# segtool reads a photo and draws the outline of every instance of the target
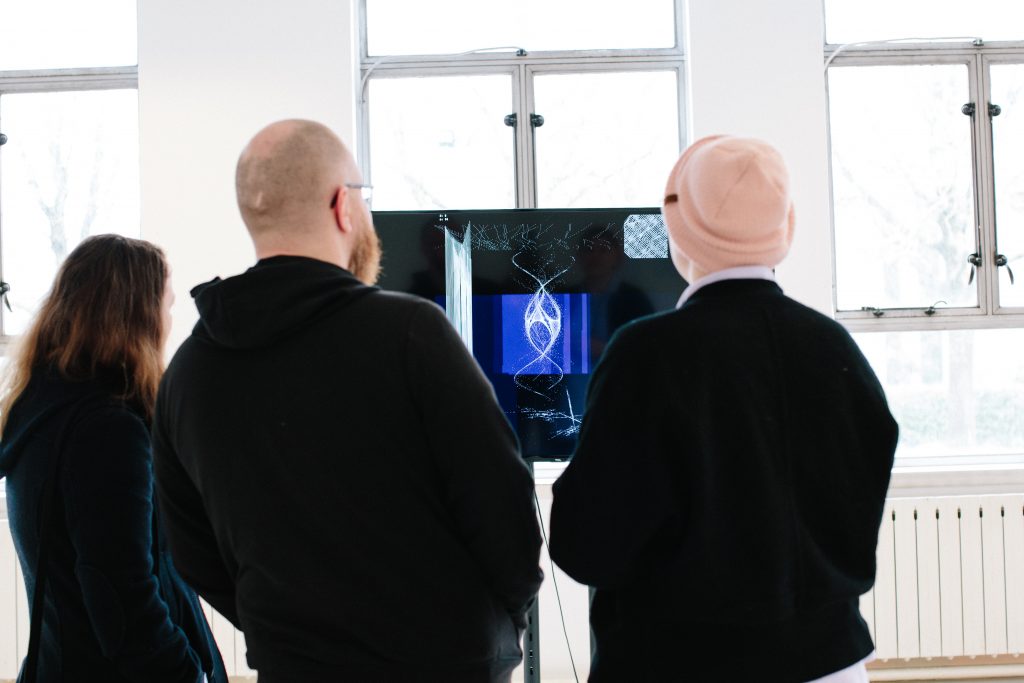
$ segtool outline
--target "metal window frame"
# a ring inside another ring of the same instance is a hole
[[[992,66],[1009,65],[1019,65],[1024,66],[1024,41],[1019,48],[1011,51],[1002,51],[981,55],[981,64],[986,94],[991,94],[991,70]],[[990,142],[988,149],[992,178],[992,185],[991,190],[993,194],[992,209],[992,215],[993,233],[990,253],[994,256],[999,253],[998,242],[999,229],[996,206],[994,162],[995,148],[994,127],[988,118],[989,129],[988,133]],[[994,314],[1002,316],[1015,316],[1024,320],[1024,306],[1004,306],[999,297],[1001,282],[998,268],[994,268],[994,275],[991,279],[991,287]],[[1024,287],[1024,281],[1019,285]]]
[[[965,38],[961,40],[894,39],[848,43],[824,43],[825,58],[831,57],[837,53],[848,55],[864,54],[873,55],[883,53],[891,55],[905,54],[910,55],[926,55],[949,54],[957,52],[973,54],[980,49],[989,53],[1006,52],[1018,52],[1024,49],[1024,40],[1012,41],[985,41],[980,38]],[[907,42],[895,42],[901,40]]]
[[[998,272],[994,264],[997,229],[995,221],[994,176],[992,161],[992,122],[988,115],[972,116],[971,132],[973,188],[975,217],[976,245],[982,258],[982,265],[976,270],[977,306],[939,309],[928,315],[925,308],[886,308],[880,318],[870,311],[839,309],[835,247],[832,251],[833,304],[837,319],[852,332],[978,329],[991,329],[1024,327],[1024,308],[1000,307],[998,295]],[[1024,63],[1024,41],[993,43],[917,43],[904,45],[882,44],[845,46],[826,45],[825,63],[837,67],[963,64],[968,69],[968,95],[973,103],[988,103],[990,93],[989,67],[994,63]],[[831,138],[829,134],[830,218],[834,246],[836,235],[835,209],[833,200]],[[828,75],[826,71],[826,102],[828,89]]]
[[[678,132],[680,149],[684,147],[686,132],[685,68],[684,45],[686,15],[683,0],[673,0],[675,16],[675,46],[671,48],[615,50],[541,51],[519,54],[514,52],[438,55],[368,55],[366,0],[359,0],[360,79],[356,85],[357,117],[357,157],[363,176],[372,182],[369,142],[370,122],[367,92],[371,78],[499,74],[511,74],[513,92],[512,103],[518,118],[514,161],[516,208],[536,208],[537,201],[534,136],[522,132],[529,131],[529,115],[534,112],[533,78],[536,74],[676,70],[678,105]]]
[[[115,67],[74,68],[35,70],[0,71],[0,96],[34,93],[48,93],[126,89],[138,89],[138,66],[133,66]],[[6,309],[0,306],[0,356],[6,356],[12,343],[17,337],[5,333]],[[3,280],[3,248],[4,242],[3,219],[3,201],[0,195],[0,280]],[[0,132],[3,128],[3,121],[0,117]]]

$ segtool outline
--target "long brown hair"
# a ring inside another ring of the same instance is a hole
[[[137,403],[150,418],[163,367],[162,349],[164,334],[161,308],[168,270],[163,252],[150,242],[111,234],[88,237],[63,261],[52,287],[35,318],[19,342],[6,370],[0,388],[0,435],[6,426],[11,407],[25,389],[34,371],[49,367],[71,380],[93,379],[103,372],[115,371],[124,377],[123,399]]]

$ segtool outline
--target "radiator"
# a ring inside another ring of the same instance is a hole
[[[877,551],[878,565],[875,588],[861,598],[861,610],[872,632],[879,660],[1024,654],[1024,495],[1000,495],[996,496],[891,499],[885,507]]]

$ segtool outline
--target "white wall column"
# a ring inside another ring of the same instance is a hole
[[[266,124],[284,118],[309,118],[328,124],[355,150],[358,29],[354,0],[215,0],[138,0],[139,80],[142,236],[164,247],[172,266],[177,302],[169,353],[184,339],[198,317],[187,291],[197,283],[243,270],[254,261],[253,252],[237,210],[234,193],[234,168],[239,152],[251,136]]]
[[[832,276],[833,265],[829,205],[826,102],[823,71],[824,20],[821,0],[775,0],[769,3],[746,0],[688,0],[687,49],[691,141],[709,134],[724,133],[762,138],[779,149],[789,167],[797,220],[794,243],[788,259],[777,269],[780,283],[789,295],[829,315],[833,315]]]

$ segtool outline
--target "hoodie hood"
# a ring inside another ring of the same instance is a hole
[[[56,434],[54,416],[63,413],[76,403],[88,400],[106,400],[123,389],[123,384],[118,383],[115,373],[87,380],[75,381],[64,378],[55,370],[42,368],[33,371],[32,378],[13,406],[0,443],[0,478],[5,477],[14,469],[24,449],[42,434],[48,439],[56,439]]]
[[[193,331],[193,335],[230,349],[253,349],[271,345],[377,289],[362,283],[348,271],[335,265],[307,257],[291,256],[278,256],[262,260],[244,273],[224,280],[217,278],[194,288],[191,292],[201,317]]]

